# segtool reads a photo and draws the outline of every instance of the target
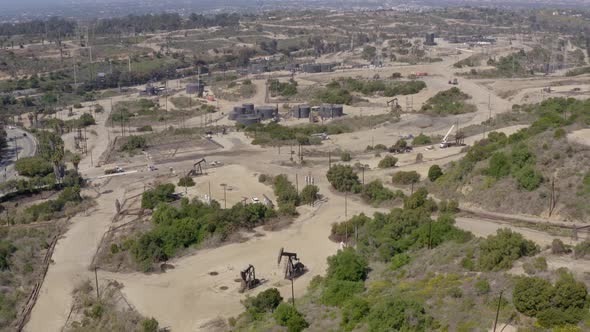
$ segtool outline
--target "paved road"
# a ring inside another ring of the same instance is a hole
[[[7,136],[7,146],[4,150],[2,159],[0,161],[0,183],[9,180],[17,175],[14,165],[17,159],[20,158],[34,156],[37,148],[36,140],[34,139],[33,135],[19,128],[10,129],[6,128]]]

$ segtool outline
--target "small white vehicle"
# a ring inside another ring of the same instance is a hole
[[[252,202],[252,203],[257,204],[255,203],[260,203],[260,202],[259,198],[255,197],[253,197],[251,198]]]

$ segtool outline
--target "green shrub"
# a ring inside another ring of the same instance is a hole
[[[454,115],[472,112],[476,110],[476,106],[464,102],[472,97],[464,93],[457,87],[450,88],[452,89],[439,92],[434,96],[427,100],[425,104],[421,107],[421,112],[439,115]]]
[[[485,171],[486,174],[495,178],[498,179],[509,175],[511,170],[511,163],[508,157],[505,153],[499,152],[495,152],[490,159],[489,166]]]
[[[295,208],[300,204],[300,198],[297,192],[296,187],[289,181],[286,175],[282,174],[275,177],[273,181],[274,191],[277,198],[277,203],[279,207],[279,212],[286,215],[296,215],[297,213]]]
[[[590,253],[590,240],[586,240],[577,244],[574,248],[574,255],[576,259],[582,258],[586,258]]]
[[[301,199],[301,203],[306,204],[311,204],[315,202],[318,199],[319,187],[318,187],[314,185],[306,185],[302,190],[300,196]]]
[[[276,309],[273,315],[277,323],[282,326],[285,326],[289,332],[298,332],[302,331],[310,325],[305,319],[302,314],[297,311],[294,307],[286,303],[282,302]]]
[[[532,167],[534,166],[526,165],[515,174],[518,183],[520,187],[525,189],[529,191],[533,191],[539,187],[543,180],[543,176]]]
[[[513,232],[509,229],[499,229],[496,234],[488,236],[485,240],[480,243],[480,254],[478,260],[478,264],[479,268],[485,271],[496,271],[511,268],[514,261],[525,256],[531,256],[537,253],[539,249],[534,242],[524,239],[520,233]]]
[[[485,277],[482,277],[478,278],[474,285],[475,290],[478,296],[479,295],[484,295],[489,293],[491,289],[490,286],[489,282]]]
[[[345,302],[342,308],[342,317],[341,324],[342,328],[346,331],[352,331],[360,323],[364,320],[369,313],[370,309],[369,303],[365,300],[358,297],[354,297]]]
[[[400,253],[402,254],[394,255],[392,259],[390,267],[393,270],[397,270],[402,267],[408,264],[409,264],[411,259],[409,255],[405,253]]]
[[[363,292],[365,288],[363,282],[359,281],[351,281],[331,279],[332,280],[326,280],[324,289],[323,289],[320,300],[323,304],[331,306],[340,306],[356,294]]]
[[[349,191],[360,190],[360,182],[357,173],[355,173],[352,167],[348,165],[334,165],[328,170],[327,174],[327,178],[331,185],[338,191],[342,192]]]
[[[13,254],[17,249],[12,243],[12,242],[5,240],[0,240],[0,271],[2,271],[10,269],[11,265],[11,257]]]
[[[142,332],[158,332],[159,330],[159,325],[158,321],[154,318],[149,318],[151,319],[145,319],[141,321]]]
[[[383,186],[382,182],[377,179],[372,181],[366,185],[362,189],[361,196],[364,200],[372,205],[376,205],[377,206],[384,202],[386,202],[396,198],[403,198],[406,196],[400,191],[394,192]]]
[[[144,136],[138,136],[132,135],[128,137],[125,143],[121,146],[120,151],[123,151],[132,152],[138,149],[144,150],[143,149],[147,148],[147,142]]]
[[[143,193],[141,206],[145,209],[153,209],[161,202],[171,202],[175,199],[174,195],[175,187],[173,184],[161,184],[155,188],[147,191]]]
[[[398,161],[398,159],[397,158],[390,155],[386,155],[378,164],[378,167],[381,168],[390,168],[395,167],[395,166]]]
[[[413,139],[412,144],[414,146],[421,145],[425,145],[432,144],[432,140],[430,136],[425,135],[421,133]]]
[[[352,160],[352,156],[351,156],[350,152],[342,152],[340,157],[341,161],[346,162],[348,162]]]
[[[390,331],[425,331],[430,325],[432,318],[427,315],[422,305],[417,302],[411,300],[407,300],[399,297],[386,297],[371,308],[367,318],[368,322],[369,331],[373,332]]]
[[[433,165],[429,168],[428,175],[429,180],[432,182],[436,181],[439,177],[443,175],[442,168],[441,170],[440,166],[435,164],[436,165]]]
[[[279,305],[283,299],[277,288],[271,288],[264,291],[253,297],[248,296],[243,302],[243,304],[246,308],[247,311],[253,319],[258,319],[263,313],[270,312],[274,311]]]
[[[409,185],[413,183],[418,183],[420,180],[420,175],[415,171],[398,171],[393,175],[392,180],[393,184],[404,185]]]
[[[513,292],[513,303],[518,311],[528,316],[535,317],[539,312],[551,307],[551,300],[555,293],[554,289],[550,282],[544,279],[537,277],[522,277],[515,284]]]
[[[195,186],[195,183],[192,177],[188,176],[184,176],[180,178],[178,184],[176,184],[180,187],[191,187]]]
[[[336,255],[328,257],[328,266],[326,278],[331,279],[350,281],[363,281],[366,279],[368,272],[368,261],[361,255],[352,248],[346,248],[339,251]]]
[[[51,163],[40,157],[36,156],[32,157],[27,157],[21,158],[15,162],[15,167],[16,171],[22,176],[32,177],[39,176],[43,177],[53,172],[53,167]]]
[[[85,113],[81,115],[77,122],[77,125],[81,127],[86,127],[97,124],[94,118],[91,114],[87,113]]]

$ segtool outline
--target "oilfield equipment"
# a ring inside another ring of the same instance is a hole
[[[255,270],[254,266],[250,264],[247,268],[241,271],[240,270],[241,286],[240,292],[244,292],[248,290],[252,289],[260,285],[260,280],[256,278]]]
[[[296,253],[293,253],[284,251],[284,248],[281,248],[278,257],[277,264],[280,265],[282,257],[286,257],[287,263],[285,269],[285,279],[293,279],[298,277],[305,273],[305,267],[300,261]]]
[[[387,106],[390,106],[391,110],[392,111],[396,111],[401,110],[401,106],[399,105],[398,98],[394,98],[391,100],[387,101]]]
[[[193,168],[187,174],[187,176],[199,176],[204,174],[202,166],[203,163],[207,164],[205,158],[203,158],[195,163],[194,162]]]

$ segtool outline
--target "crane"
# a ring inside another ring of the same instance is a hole
[[[449,130],[447,133],[444,137],[440,144],[440,148],[446,148],[450,146],[451,144],[451,142],[448,142],[448,138],[452,131],[455,127],[455,125],[453,125]]]

